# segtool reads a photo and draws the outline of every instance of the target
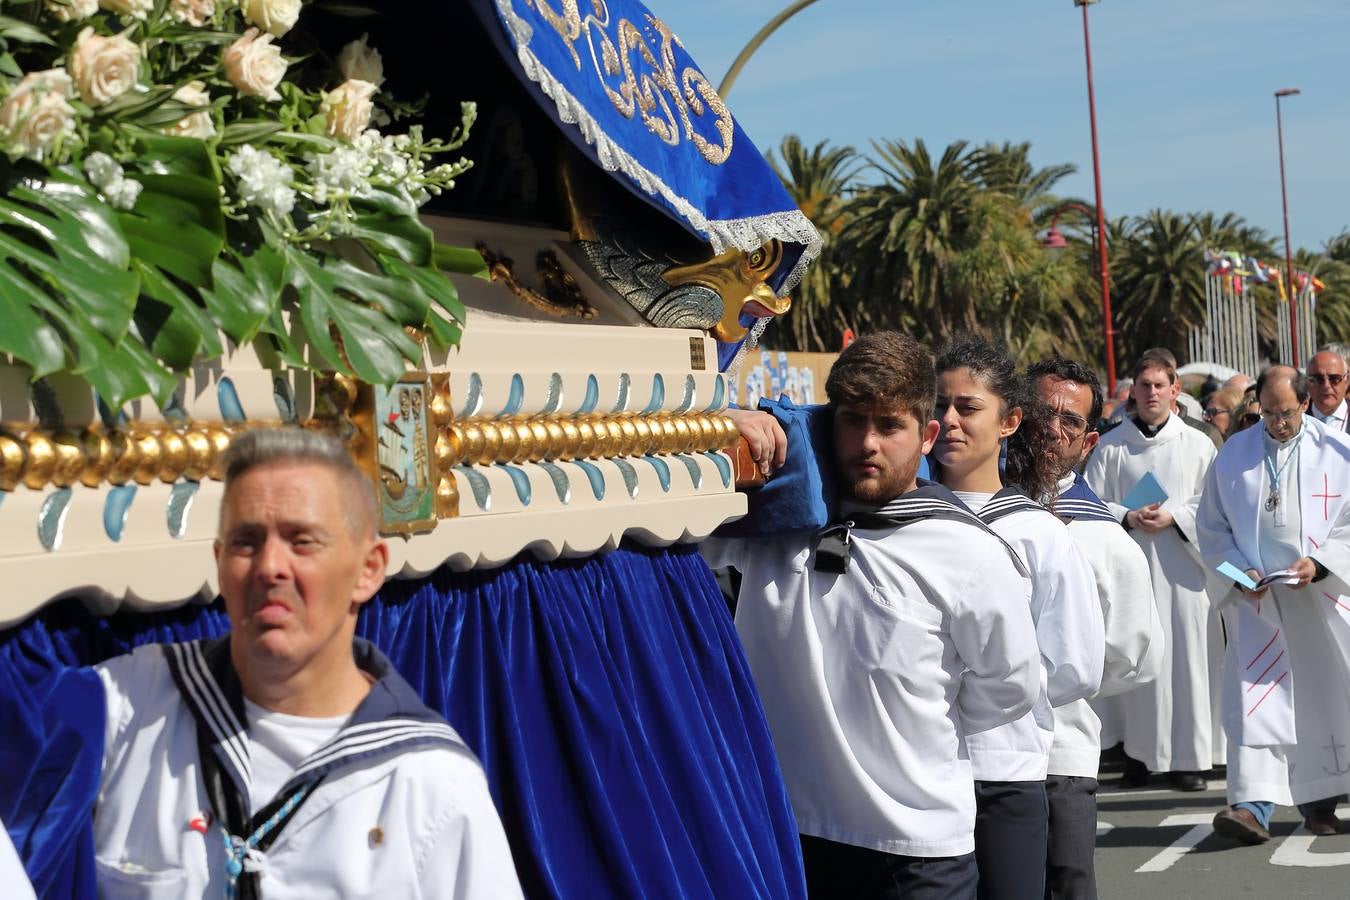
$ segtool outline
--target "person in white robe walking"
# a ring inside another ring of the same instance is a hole
[[[1166,635],[1157,680],[1119,697],[1127,763],[1121,786],[1143,786],[1150,772],[1165,772],[1173,789],[1197,791],[1208,787],[1201,773],[1224,761],[1224,744],[1212,686],[1217,686],[1223,648],[1220,620],[1206,593],[1211,576],[1197,554],[1194,514],[1209,466],[1217,453],[1212,442],[1171,412],[1180,385],[1174,368],[1163,358],[1146,356],[1133,368],[1131,393],[1136,413],[1102,437],[1083,473],[1090,487],[1109,506],[1141,548],[1149,562],[1155,599]],[[1165,500],[1128,509],[1123,503],[1141,479],[1150,472],[1167,495]]]
[[[1044,894],[1049,821],[1045,781],[1055,722],[1053,707],[1074,703],[1097,692],[1104,662],[1103,619],[1092,572],[1063,523],[1032,498],[1052,492],[1057,481],[1056,438],[1045,413],[1004,349],[978,336],[961,336],[939,352],[937,417],[941,428],[933,453],[939,480],[1021,555],[1032,575],[1031,607],[1047,686],[1031,712],[1015,722],[973,737],[969,742],[977,796],[976,855],[980,870],[980,896],[986,900],[1038,900]],[[1009,604],[1023,602],[1018,595],[1001,596]],[[1000,471],[1001,447],[1007,452]]]
[[[975,900],[977,874],[974,856],[975,801],[968,740],[1023,716],[1041,692],[1039,652],[1029,606],[1030,581],[1015,553],[943,488],[916,478],[920,460],[935,439],[933,358],[909,336],[881,331],[858,339],[839,356],[825,384],[833,419],[833,447],[823,448],[838,483],[841,519],[822,533],[705,541],[701,548],[710,565],[731,565],[743,574],[735,623],[755,678],[800,831],[808,893],[813,897]],[[757,459],[773,460],[779,432],[742,414]]]
[[[1155,680],[1166,643],[1154,600],[1148,563],[1143,553],[1076,471],[1096,445],[1100,436],[1090,427],[1100,419],[1103,400],[1100,383],[1092,370],[1075,361],[1056,357],[1028,366],[1027,374],[1039,399],[1046,405],[1058,442],[1058,483],[1053,494],[1043,498],[1061,520],[1092,569],[1105,627],[1105,655],[1100,697],[1115,695]],[[1049,842],[1045,896],[1051,900],[1096,900],[1094,859],[1099,759],[1102,748],[1100,720],[1087,699],[1054,708],[1055,730],[1048,761]]]
[[[1269,586],[1254,591],[1238,585],[1220,599],[1230,610],[1230,638],[1224,673],[1224,724],[1229,733],[1229,808],[1215,816],[1215,830],[1245,843],[1269,840],[1268,824],[1274,803],[1296,801],[1311,834],[1335,834],[1340,828],[1335,802],[1350,786],[1350,709],[1343,686],[1350,680],[1350,627],[1345,620],[1350,608],[1343,579],[1350,571],[1350,541],[1343,524],[1350,516],[1350,438],[1306,415],[1310,397],[1309,378],[1290,367],[1275,366],[1262,373],[1256,386],[1265,426],[1247,430],[1227,444],[1210,471],[1197,515],[1198,540],[1208,566],[1227,565],[1255,581],[1270,573],[1289,573]]]

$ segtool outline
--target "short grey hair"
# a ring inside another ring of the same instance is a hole
[[[1340,342],[1328,342],[1319,347],[1317,352],[1331,352],[1339,355],[1348,367],[1350,367],[1350,345]]]
[[[234,482],[252,469],[272,463],[310,463],[328,467],[337,475],[344,492],[343,502],[352,532],[358,535],[373,534],[377,529],[378,519],[377,504],[373,484],[337,437],[323,432],[295,427],[252,429],[234,437],[224,456],[224,496],[228,496]],[[221,513],[223,518],[225,507],[222,503]]]

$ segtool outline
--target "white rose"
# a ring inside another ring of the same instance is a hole
[[[242,0],[240,6],[247,21],[277,37],[283,36],[295,25],[301,12],[302,0]]]
[[[99,5],[104,9],[121,15],[143,20],[147,17],[148,13],[152,11],[155,5],[154,0],[99,0]]]
[[[178,136],[203,139],[213,137],[216,133],[209,110],[204,108],[210,106],[210,98],[203,82],[193,81],[177,89],[172,98],[188,106],[202,107],[202,111],[190,113],[175,123],[162,129],[163,133]]]
[[[331,137],[350,142],[359,136],[369,125],[373,109],[372,99],[376,92],[376,86],[369,82],[357,79],[349,79],[337,88],[325,94],[320,109],[326,119],[326,133]]]
[[[66,99],[72,94],[72,82],[63,68],[57,68],[27,74],[0,106],[0,135],[23,156],[40,161],[60,138],[74,132],[75,112]]]
[[[83,20],[94,14],[99,9],[99,0],[45,0],[45,5],[49,13],[62,22],[69,22]]]
[[[356,79],[381,86],[384,80],[382,57],[379,51],[368,46],[368,35],[363,34],[360,39],[349,43],[339,52],[337,59],[338,65],[345,79]]]
[[[222,56],[227,78],[242,94],[261,97],[267,100],[279,100],[280,96],[276,89],[284,77],[287,67],[279,48],[273,45],[274,37],[270,34],[262,35],[257,28],[250,28],[226,50]]]
[[[140,59],[139,47],[124,36],[107,37],[96,35],[91,27],[86,27],[79,35],[69,58],[70,72],[85,102],[92,106],[101,106],[132,89],[137,83]]]
[[[172,18],[176,21],[185,23],[194,27],[200,27],[204,25],[214,16],[215,8],[214,0],[171,0],[169,7],[169,12]]]

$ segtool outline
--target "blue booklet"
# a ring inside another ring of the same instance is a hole
[[[1168,499],[1168,495],[1151,471],[1145,473],[1121,502],[1127,509],[1134,510],[1155,504],[1160,504]]]

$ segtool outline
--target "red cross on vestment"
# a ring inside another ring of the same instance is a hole
[[[1320,498],[1324,500],[1324,521],[1329,520],[1329,499],[1338,499],[1343,495],[1339,494],[1331,495],[1329,492],[1329,480],[1328,475],[1324,473],[1324,492],[1320,495],[1315,493],[1311,496],[1315,499]]]

